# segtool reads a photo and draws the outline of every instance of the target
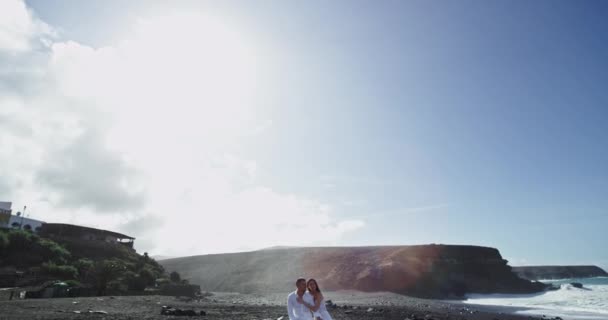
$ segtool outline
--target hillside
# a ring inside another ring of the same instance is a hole
[[[505,293],[515,293],[536,292],[544,289],[544,285],[519,278],[512,271],[497,249],[484,247],[445,245],[424,245],[418,246],[342,247],[285,248],[237,253],[205,255],[164,260],[159,262],[169,271],[176,271],[200,285],[203,290],[245,292],[285,292],[293,289],[295,279],[299,277],[316,278],[322,289],[329,290],[353,289],[363,291],[388,291],[422,297],[448,297],[461,296],[467,292],[488,293],[498,292]]]
[[[550,279],[586,278],[591,277],[608,276],[608,273],[602,269],[596,266],[523,266],[519,267],[513,267],[513,271],[522,278],[531,280]]]
[[[145,287],[154,285],[157,279],[164,279],[169,277],[158,263],[146,255],[140,255],[132,248],[116,243],[108,243],[103,241],[76,239],[66,237],[44,236],[21,230],[4,230],[0,231],[0,287],[19,287],[38,286],[51,281],[67,281],[72,286],[81,288],[88,295],[93,294],[102,295],[107,293],[118,294],[143,291]]]

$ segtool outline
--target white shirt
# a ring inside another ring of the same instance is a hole
[[[288,295],[287,301],[287,305],[288,315],[290,320],[312,320],[312,314],[310,310],[303,304],[297,302],[297,290]],[[313,305],[314,303],[312,295],[308,292],[304,292],[303,296],[303,300],[307,303]]]

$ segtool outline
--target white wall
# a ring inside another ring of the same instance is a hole
[[[42,226],[45,222],[33,219],[11,215],[8,225],[9,228],[18,228],[27,229],[29,225],[30,230],[36,231],[36,228],[38,228]]]

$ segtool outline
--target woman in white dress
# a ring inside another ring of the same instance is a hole
[[[307,283],[307,288],[309,292],[313,297],[314,305],[311,305],[303,301],[302,302],[305,306],[309,308],[313,314],[313,318],[316,320],[332,320],[332,318],[327,310],[325,303],[324,298],[315,279],[309,279]]]

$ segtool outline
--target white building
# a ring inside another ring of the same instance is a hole
[[[12,209],[11,211],[12,202],[0,202],[0,228],[11,228],[27,230],[37,232],[40,228],[45,222],[29,218],[24,217],[23,214],[19,213],[16,215],[12,215]]]
[[[12,203],[10,202],[4,202],[0,201],[0,214],[7,214],[5,213],[11,214],[12,211],[11,210]]]

